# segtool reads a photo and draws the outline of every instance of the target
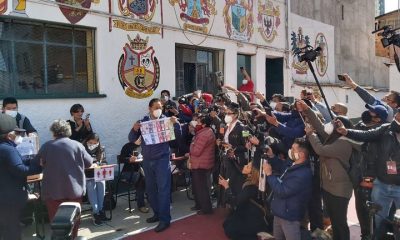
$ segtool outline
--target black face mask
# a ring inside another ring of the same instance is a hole
[[[396,133],[400,133],[400,126],[394,119],[391,124],[391,130]]]
[[[372,116],[370,115],[369,111],[364,111],[361,116],[361,119],[364,124],[370,124],[372,120]]]

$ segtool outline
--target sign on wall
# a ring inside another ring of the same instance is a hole
[[[123,48],[124,54],[121,55],[118,65],[118,74],[121,85],[125,92],[125,94],[133,98],[146,98],[151,96],[156,88],[158,87],[160,75],[160,68],[158,60],[155,56],[155,52],[152,46],[147,47],[149,38],[142,39],[138,33],[137,36],[132,40],[128,34],[129,43],[126,43]]]
[[[70,7],[59,5],[60,10],[67,19],[71,24],[75,24],[77,23],[85,17],[88,11],[86,10],[78,9],[81,8],[90,8],[92,0],[56,0],[56,2],[67,4],[71,5],[73,7]],[[78,8],[73,8],[76,7]]]
[[[183,23],[182,29],[205,33],[208,34],[210,30],[207,26],[208,26],[212,17],[214,17],[217,13],[215,6],[216,3],[215,0],[169,0],[169,3],[173,6],[178,6],[180,14],[179,13],[179,18]]]
[[[313,63],[318,79],[324,82],[335,82],[334,46],[334,26],[299,16],[295,14],[291,14],[292,19],[290,39],[290,43],[292,52],[290,59],[292,79],[299,81],[314,81],[312,74],[309,70],[308,66],[306,62],[299,62],[298,58],[294,54],[294,50],[297,48],[303,48],[307,46],[311,46],[315,48],[320,47],[321,49],[320,53],[321,53]]]
[[[240,41],[248,41],[251,39],[253,32],[253,0],[225,0],[226,4],[223,10],[223,14],[227,35],[232,39]]]
[[[277,35],[277,29],[280,25],[280,11],[279,6],[275,6],[273,2],[269,0],[258,0],[258,14],[257,18],[259,26],[258,29],[263,39],[268,43],[272,43]]]
[[[157,8],[158,1],[154,0],[118,0],[118,7],[119,11],[122,16],[129,17],[133,19],[140,19],[149,22],[153,19]],[[157,26],[147,26],[141,23],[135,22],[127,22],[119,20],[113,20],[113,27],[122,29],[126,31],[138,31],[147,34],[161,34],[161,28]]]

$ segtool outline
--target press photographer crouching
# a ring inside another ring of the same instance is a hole
[[[224,222],[223,226],[226,235],[233,240],[244,240],[257,239],[257,233],[267,231],[268,225],[265,219],[266,213],[263,207],[262,201],[258,197],[258,190],[260,170],[259,172],[260,165],[255,162],[251,162],[243,167],[241,174],[243,174],[246,179],[242,186],[242,190],[236,194],[232,190],[229,179],[226,179],[221,176],[219,178],[219,184],[226,190],[226,200],[231,206],[233,210]]]

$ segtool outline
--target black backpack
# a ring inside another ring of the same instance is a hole
[[[346,171],[347,172],[352,183],[354,189],[358,188],[361,181],[362,181],[363,177],[363,168],[364,170],[363,162],[363,158],[362,151],[357,149],[356,150],[353,146],[349,162],[350,167],[346,168],[343,163],[339,160],[339,161],[342,166]]]

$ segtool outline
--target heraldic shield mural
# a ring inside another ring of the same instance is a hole
[[[279,6],[274,6],[273,2],[269,0],[258,0],[258,14],[257,18],[259,26],[258,30],[265,41],[269,43],[273,42],[275,38],[277,35],[277,29],[280,25],[280,11]]]
[[[226,4],[223,10],[224,21],[226,29],[227,35],[232,39],[240,41],[248,41],[251,39],[253,32],[253,0],[225,0]]]
[[[60,5],[59,7],[61,11],[63,14],[71,24],[75,24],[81,20],[85,17],[88,11],[75,8],[66,7]],[[56,0],[56,2],[63,3],[82,8],[90,8],[91,6],[92,0]]]
[[[158,0],[118,0],[118,4],[120,11],[123,16],[130,16],[134,18],[144,19],[146,21],[151,21],[155,13],[156,7]]]
[[[315,40],[315,44],[314,48],[320,47],[321,49],[320,54],[317,58],[315,62],[316,64],[318,74],[322,77],[325,76],[326,73],[328,68],[328,58],[329,60],[328,51],[329,53],[328,48],[327,40],[324,34],[322,33],[318,33]]]
[[[158,87],[160,75],[160,67],[157,59],[153,47],[147,47],[148,43],[148,36],[146,39],[142,39],[139,34],[132,40],[128,34],[129,43],[126,43],[123,48],[124,54],[121,55],[118,65],[118,74],[121,85],[125,92],[125,94],[133,98],[146,98],[151,96],[156,88]]]
[[[183,26],[182,26],[184,30],[190,30],[207,34],[209,30],[207,26],[210,22],[211,17],[215,16],[217,13],[215,6],[217,0],[169,0],[169,3],[173,6],[178,6],[180,11],[179,16],[180,20],[184,22]]]
[[[292,32],[291,35],[291,47],[293,58],[292,66],[296,71],[297,74],[307,74],[308,66],[306,62],[305,61],[301,62],[300,63],[298,59],[294,52],[297,48],[303,48],[310,44],[310,40],[308,35],[303,35],[303,31],[301,27],[298,28],[298,33]]]

